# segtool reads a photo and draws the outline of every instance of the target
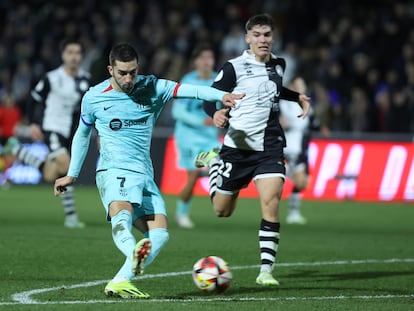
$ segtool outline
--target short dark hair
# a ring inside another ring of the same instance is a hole
[[[257,25],[263,25],[270,26],[271,30],[274,30],[274,21],[271,15],[264,13],[266,14],[260,14],[252,16],[246,23],[245,28],[246,32],[247,32]]]
[[[136,51],[130,44],[126,43],[120,43],[113,46],[109,54],[109,63],[112,67],[115,63],[115,61],[128,62],[132,61],[136,59],[138,63],[138,55]]]
[[[60,42],[59,46],[61,53],[63,52],[68,45],[72,44],[76,44],[80,46],[81,48],[81,52],[83,52],[83,47],[81,43],[78,39],[74,38],[65,38]]]
[[[205,51],[212,51],[214,55],[214,50],[210,44],[205,42],[202,43],[198,43],[200,44],[196,45],[192,52],[191,57],[193,60],[199,56],[200,56],[201,53]]]

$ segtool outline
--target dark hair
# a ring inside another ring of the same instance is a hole
[[[138,55],[136,51],[130,44],[126,43],[120,43],[114,46],[113,46],[109,54],[109,63],[112,67],[115,63],[115,61],[128,62],[132,61],[136,59],[138,63]]]
[[[210,44],[208,43],[201,43],[197,45],[196,45],[191,55],[191,59],[193,59],[193,60],[199,56],[200,56],[201,53],[205,51],[212,51],[214,55],[214,50]]]
[[[59,45],[60,51],[63,52],[68,45],[72,44],[76,44],[80,46],[81,48],[81,52],[83,52],[83,47],[79,40],[78,40],[74,38],[66,38],[62,40]]]
[[[247,32],[257,25],[263,25],[270,26],[271,30],[274,30],[274,21],[271,15],[264,13],[266,14],[260,14],[252,16],[246,23],[245,28],[246,32]]]

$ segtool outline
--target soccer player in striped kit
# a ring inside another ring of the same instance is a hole
[[[243,92],[247,95],[237,102],[236,108],[215,110],[213,105],[204,105],[206,113],[211,116],[218,127],[228,127],[223,146],[219,152],[215,150],[200,153],[195,160],[198,167],[208,166],[210,177],[210,194],[215,212],[220,217],[230,217],[234,211],[240,190],[253,180],[259,194],[262,216],[259,228],[259,240],[261,263],[260,272],[256,280],[257,284],[267,286],[276,286],[280,284],[272,274],[278,248],[280,235],[279,205],[283,188],[285,176],[285,170],[283,149],[285,145],[285,136],[279,122],[279,100],[284,99],[297,102],[303,109],[299,117],[305,117],[309,110],[310,105],[308,96],[293,91],[282,86],[282,81],[286,65],[284,59],[271,54],[273,39],[274,23],[272,17],[266,14],[261,14],[250,17],[246,24],[246,39],[249,49],[240,56],[225,63],[214,82],[213,87],[225,91]]]

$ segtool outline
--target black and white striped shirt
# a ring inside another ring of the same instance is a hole
[[[272,55],[271,59],[266,63],[256,61],[255,56],[246,51],[242,55],[225,63],[214,82],[213,87],[236,94],[245,93],[245,97],[237,102],[236,107],[231,109],[229,115],[229,127],[224,139],[224,145],[234,148],[259,151],[282,148],[285,146],[285,139],[284,134],[279,122],[279,99],[284,99],[297,101],[299,94],[282,86],[282,80],[286,65],[284,59]]]
[[[80,112],[80,102],[83,95],[89,88],[90,73],[80,69],[76,77],[72,77],[65,72],[62,65],[54,70],[48,72],[45,77],[38,82],[31,93],[35,106],[33,110],[35,111],[31,121],[40,125],[44,131],[49,131],[58,133],[69,139],[75,123],[79,121],[78,113]]]

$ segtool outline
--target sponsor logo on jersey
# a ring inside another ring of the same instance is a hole
[[[116,131],[121,129],[122,127],[122,121],[119,119],[112,119],[109,124],[109,126],[112,130]]]
[[[148,117],[146,117],[142,118],[133,120],[127,119],[122,121],[119,119],[112,119],[109,124],[109,126],[112,130],[116,131],[121,129],[123,127],[127,128],[139,125],[142,125],[147,123]]]

